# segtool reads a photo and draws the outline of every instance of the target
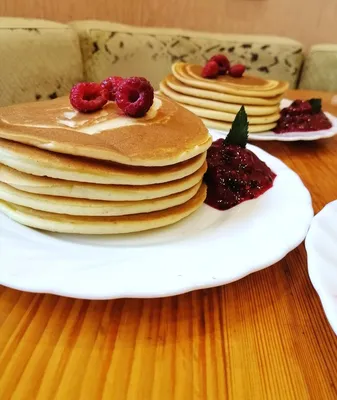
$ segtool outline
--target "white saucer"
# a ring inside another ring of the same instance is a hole
[[[283,141],[287,142],[294,141],[312,141],[322,139],[331,138],[337,134],[337,118],[331,114],[325,111],[325,114],[331,122],[332,126],[330,129],[317,131],[299,132],[292,132],[281,134],[277,134],[272,131],[269,131],[261,133],[249,133],[249,140],[256,141]],[[281,102],[281,108],[288,107],[292,102],[292,100],[284,99]],[[222,135],[226,136],[229,131],[220,131],[212,129],[208,129],[212,132],[215,132]]]
[[[313,220],[306,239],[305,244],[307,252],[309,275],[312,283],[320,297],[324,310],[333,330],[337,334],[337,200],[325,206],[323,210],[316,215]]]
[[[0,284],[30,292],[44,292],[85,299],[104,299],[126,297],[157,297],[173,295],[197,289],[227,284],[258,270],[268,267],[281,259],[304,240],[313,215],[310,195],[298,176],[279,160],[255,146],[247,146],[270,166],[277,175],[273,187],[257,199],[245,202],[227,211],[218,211],[206,205],[191,216],[179,223],[166,228],[137,234],[99,237],[91,236],[51,234],[23,227],[0,213],[0,245],[1,253]]]

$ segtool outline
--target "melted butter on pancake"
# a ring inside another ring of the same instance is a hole
[[[69,120],[70,118],[70,120],[74,118],[78,113],[78,111],[73,110],[75,111],[66,112],[64,113],[64,117]]]
[[[105,121],[99,122],[95,124],[92,123],[88,126],[85,125],[83,128],[77,129],[77,131],[88,134],[96,134],[102,132],[106,130],[110,130],[118,128],[123,126],[127,126],[140,124],[144,124],[148,121],[154,119],[156,116],[158,111],[162,105],[161,99],[155,98],[152,106],[145,116],[142,118],[131,118],[124,115],[114,116],[114,118],[110,119],[107,117]]]
[[[70,106],[66,107],[60,104],[60,107],[55,107],[44,114],[36,113],[36,118],[27,117],[19,120],[12,119],[9,121],[4,118],[1,120],[5,123],[18,126],[23,126],[35,128],[55,128],[60,127],[73,130],[90,135],[98,134],[104,131],[110,130],[122,127],[140,124],[145,124],[156,117],[158,112],[162,105],[162,101],[155,97],[152,106],[145,116],[141,118],[132,118],[123,114],[114,103],[108,103],[103,109],[91,114],[84,114],[72,109]]]
[[[0,108],[0,137],[9,140],[55,152],[116,162],[122,164],[154,167],[174,164],[191,158],[207,150],[211,143],[211,138],[207,129],[201,120],[192,113],[166,97],[157,94],[152,107],[143,118],[133,118],[125,116],[115,103],[109,103],[101,110],[91,114],[75,113],[70,105],[68,97],[36,103],[21,104]]]

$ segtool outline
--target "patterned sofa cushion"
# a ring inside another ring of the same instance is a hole
[[[69,26],[53,22],[41,20],[13,18],[0,18],[0,52],[1,56],[0,71],[0,106],[16,103],[52,98],[68,93],[73,83],[83,79],[83,68],[78,38],[76,32]]]
[[[160,80],[170,71],[170,67],[173,62],[180,60],[189,62],[202,63],[212,55],[221,52],[227,53],[231,61],[244,63],[252,73],[263,77],[289,81],[292,88],[296,86],[303,59],[302,45],[294,40],[270,36],[231,35],[194,32],[174,29],[152,28],[142,28],[100,21],[77,21],[71,24],[79,34],[86,79],[96,81],[113,74],[117,74],[125,76],[142,75],[150,79],[153,85],[157,87]]]
[[[322,90],[327,91],[337,91],[337,44],[320,44],[312,47],[307,57],[304,65],[300,83],[300,88],[303,89]]]

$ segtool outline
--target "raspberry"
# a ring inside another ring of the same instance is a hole
[[[102,88],[98,83],[90,82],[82,82],[84,83],[79,83],[73,86],[70,93],[70,102],[73,107],[77,110],[84,113],[88,113],[96,111],[100,109],[107,103],[108,99],[108,91]]]
[[[237,64],[230,67],[229,71],[229,75],[236,78],[242,77],[242,76],[245,71],[246,67],[243,65],[241,64]]]
[[[212,56],[210,59],[210,61],[214,61],[218,64],[219,70],[219,74],[221,75],[225,75],[228,71],[230,67],[230,63],[228,59],[225,55],[221,54],[219,54]]]
[[[204,67],[202,71],[202,77],[207,78],[216,78],[219,72],[219,68],[218,64],[214,61],[208,61],[206,65]]]
[[[150,83],[145,78],[139,77],[131,77],[124,80],[119,86],[116,92],[116,103],[119,108],[127,115],[134,117],[143,117],[153,104],[154,92],[153,88]]]
[[[117,91],[118,86],[122,83],[123,79],[122,77],[116,76],[111,76],[102,81],[100,85],[102,89],[104,89],[108,90],[109,94],[109,100],[111,101],[115,101],[116,89]]]

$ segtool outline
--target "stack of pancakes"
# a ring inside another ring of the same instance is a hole
[[[68,97],[49,101],[11,106],[0,109],[0,210],[19,223],[40,229],[57,232],[87,234],[112,234],[142,231],[172,224],[191,214],[201,206],[206,196],[206,189],[202,181],[206,168],[206,152],[212,142],[210,135],[200,119],[174,102],[160,95],[155,97],[153,105],[145,117],[136,119],[124,116],[114,103],[108,103],[103,109],[92,114],[82,114],[71,108]]]
[[[243,104],[247,113],[250,126],[250,133],[256,133],[270,130],[275,127],[280,116],[280,102],[284,93],[288,88],[288,83],[245,75],[240,78],[234,78],[228,75],[221,75],[214,79],[206,79],[201,76],[202,66],[179,62],[172,65],[172,74],[168,75],[160,84],[160,92],[179,103],[192,112],[201,117],[207,127],[222,130],[229,131],[237,113]]]

